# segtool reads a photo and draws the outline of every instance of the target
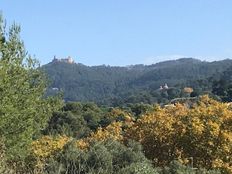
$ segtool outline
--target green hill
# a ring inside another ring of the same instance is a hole
[[[174,93],[179,92],[171,97],[166,96],[167,100],[177,96],[181,93],[178,88],[180,88],[180,84],[183,86],[192,84],[188,81],[194,82],[198,80],[205,79],[221,73],[232,65],[232,60],[226,59],[226,60],[210,62],[202,61],[191,58],[182,58],[182,59],[166,61],[151,65],[135,65],[123,67],[109,66],[102,65],[100,66],[88,66],[81,64],[70,64],[63,62],[52,62],[46,65],[42,66],[42,68],[47,74],[51,82],[51,84],[48,90],[48,94],[51,95],[59,91],[63,91],[65,101],[92,101],[100,104],[111,105],[123,103],[125,102],[130,103],[142,102],[146,103],[159,102],[164,102],[163,100],[159,101],[160,98],[165,98],[166,93],[170,92]],[[166,84],[170,87],[169,89],[161,92],[157,92],[160,86]]]

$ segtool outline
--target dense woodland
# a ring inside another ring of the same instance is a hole
[[[224,77],[223,74],[226,69],[230,70],[232,66],[232,60],[227,60],[211,62],[206,62],[191,58],[184,58],[182,59],[163,62],[148,66],[142,65],[137,65],[125,67],[97,66],[93,66],[91,67],[80,64],[70,64],[62,62],[52,62],[42,67],[50,80],[50,87],[48,91],[48,96],[58,92],[62,92],[64,96],[65,101],[91,101],[101,105],[114,106],[121,106],[130,103],[134,104],[142,102],[148,104],[157,103],[166,104],[173,99],[178,98],[194,96],[198,96],[204,94],[209,94],[218,93],[212,88],[216,88],[216,82],[221,79],[227,83],[228,77]],[[169,88],[167,89],[160,90],[160,86],[164,86],[166,83]],[[194,89],[190,92],[185,90],[186,86]]]
[[[40,67],[36,60],[27,54],[20,36],[20,27],[14,24],[6,30],[4,20],[0,17],[0,113],[0,173],[7,174],[15,173],[52,174],[198,174],[232,174],[232,103],[232,81],[231,60],[227,60],[209,63],[193,59],[182,59],[175,61],[170,61],[148,66],[140,65],[125,67],[114,67],[102,66],[90,67],[79,64],[53,63]],[[169,84],[168,89],[159,89],[159,85]]]

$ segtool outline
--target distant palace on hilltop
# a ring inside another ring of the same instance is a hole
[[[72,57],[68,56],[67,58],[60,58],[60,59],[55,56],[54,57],[52,61],[53,62],[62,62],[66,63],[73,64],[75,63]]]

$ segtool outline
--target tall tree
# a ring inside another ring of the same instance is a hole
[[[23,42],[20,37],[20,26],[14,24],[10,26],[8,31],[6,31],[6,26],[2,16],[0,16],[0,134],[5,144],[8,158],[16,160],[17,159],[21,161],[26,156],[30,143],[40,130],[44,128],[53,110],[58,106],[56,100],[49,98],[44,98],[44,93],[46,88],[45,77],[38,69],[39,64],[26,52]]]

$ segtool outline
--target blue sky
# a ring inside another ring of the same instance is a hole
[[[43,64],[48,63],[54,56],[61,57],[71,56],[78,62],[88,65],[126,65],[142,63],[149,64],[169,59],[175,59],[181,57],[194,57],[209,61],[227,58],[232,58],[232,0],[59,0],[41,1],[23,0],[0,0],[0,9],[9,24],[16,22],[21,25],[22,29],[21,36],[25,43],[27,51],[34,56]]]

